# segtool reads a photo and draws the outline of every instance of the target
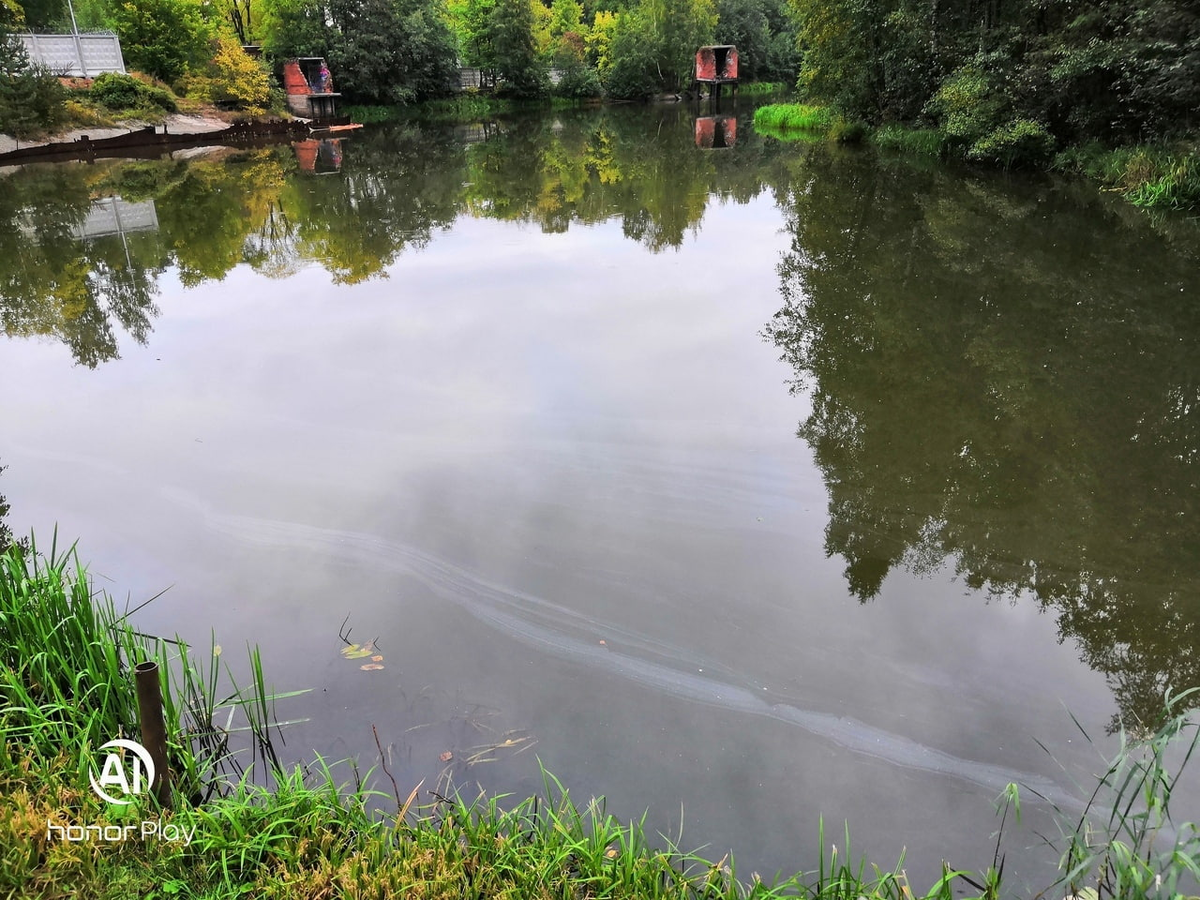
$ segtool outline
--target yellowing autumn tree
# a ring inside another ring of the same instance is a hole
[[[187,76],[183,82],[188,96],[212,102],[233,104],[252,112],[263,112],[270,103],[270,83],[268,73],[260,63],[252,58],[233,39],[221,38],[218,42],[218,49],[209,63],[197,74]]]

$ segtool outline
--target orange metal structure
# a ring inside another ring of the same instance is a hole
[[[726,83],[738,83],[738,55],[736,47],[732,45],[717,45],[715,46],[705,46],[698,49],[696,56],[695,81],[703,83],[717,84]]]

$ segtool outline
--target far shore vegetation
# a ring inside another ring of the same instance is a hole
[[[1005,896],[1004,861],[998,850],[981,870],[950,868],[932,885],[910,884],[902,860],[881,868],[853,855],[848,826],[820,844],[813,869],[771,881],[739,869],[731,855],[711,860],[681,849],[679,842],[646,834],[644,819],[622,819],[607,810],[603,799],[580,799],[543,769],[544,794],[522,800],[432,791],[396,784],[383,761],[310,762],[290,768],[279,764],[272,744],[277,702],[297,695],[270,695],[256,650],[251,652],[248,683],[237,689],[218,676],[221,652],[215,643],[204,652],[140,634],[80,567],[76,553],[28,539],[0,554],[0,895],[23,898],[288,898],[572,898],[862,898],[866,900]],[[1200,838],[1193,825],[1172,823],[1168,805],[1182,768],[1167,771],[1167,750],[1190,756],[1197,745],[1196,726],[1186,717],[1193,693],[1167,694],[1160,722],[1136,737],[1123,734],[1119,752],[1102,770],[1083,817],[1062,818],[1060,838],[1040,850],[1060,858],[1061,877],[1045,897],[1174,898],[1193,893],[1200,868]],[[103,803],[89,787],[89,771],[97,748],[114,737],[139,735],[132,666],[146,659],[159,662],[174,799],[169,808],[157,807],[148,794],[128,808]],[[119,827],[147,819],[176,840],[65,841],[69,826]],[[1000,830],[1021,816],[1022,789],[1012,784],[998,800]],[[227,730],[231,708],[249,728]]]
[[[1021,124],[970,143],[938,127],[912,127],[891,123],[873,129],[860,121],[850,121],[830,107],[783,102],[757,108],[753,122],[759,131],[782,140],[810,141],[821,138],[841,143],[867,142],[883,150],[912,156],[990,163],[1006,167],[1039,164],[1057,171],[1081,174],[1100,182],[1137,206],[1190,209],[1200,205],[1200,144],[1184,141],[1111,147],[1097,141],[1051,153],[1053,146]]]
[[[423,115],[468,118],[505,111],[512,102],[638,101],[692,92],[695,48],[713,43],[737,45],[743,94],[754,95],[786,84],[806,107],[829,109],[829,126],[838,140],[854,140],[869,133],[880,147],[992,165],[1052,168],[1085,174],[1119,191],[1139,205],[1190,208],[1200,202],[1200,18],[1190,0],[1107,0],[1082,6],[1074,0],[888,0],[874,4],[853,0],[218,0],[78,0],[73,9],[82,30],[113,30],[120,36],[127,65],[138,74],[101,85],[65,84],[30,63],[14,36],[19,32],[67,30],[71,22],[66,0],[0,0],[0,133],[24,137],[136,117],[151,121],[172,106],[212,104],[254,115],[283,109],[278,77],[283,60],[302,55],[328,58],[336,89],[364,120],[383,121],[419,105]],[[774,130],[812,129],[765,117],[759,123]],[[463,66],[471,68],[474,93],[460,94]]]

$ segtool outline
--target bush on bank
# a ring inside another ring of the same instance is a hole
[[[884,870],[853,859],[847,843],[827,851],[822,834],[818,869],[770,884],[739,870],[729,856],[715,862],[647,838],[642,822],[622,823],[606,811],[602,798],[578,805],[558,781],[544,772],[545,794],[503,808],[500,798],[440,797],[418,809],[416,790],[404,799],[397,788],[390,817],[368,811],[382,795],[361,785],[342,785],[323,760],[289,769],[273,764],[270,789],[230,775],[222,755],[228,736],[214,724],[216,682],[186,646],[138,635],[105,594],[97,594],[73,552],[40,554],[33,541],[0,554],[0,895],[27,898],[273,898],[296,900],[480,897],[521,898],[599,897],[634,900],[766,900],[774,897],[950,900],[966,892],[993,899],[1003,892],[999,861],[982,873],[949,869],[924,895],[915,894],[900,865]],[[1064,829],[1061,882],[1049,896],[1180,897],[1190,874],[1200,873],[1200,839],[1193,825],[1176,826],[1170,843],[1169,799],[1179,777],[1164,766],[1167,748],[1179,743],[1189,756],[1199,742],[1186,714],[1188,693],[1169,697],[1159,729],[1141,740],[1125,739],[1096,790],[1109,804]],[[102,803],[89,788],[88,774],[95,749],[115,735],[138,735],[131,665],[144,658],[159,660],[176,797],[174,809],[159,810],[147,799],[125,809]],[[174,838],[71,842],[58,836],[81,826],[121,827],[146,820]],[[254,687],[230,695],[251,720],[257,741],[270,741],[264,680],[253,655]],[[1004,809],[1020,813],[1020,794],[1010,785]]]
[[[1039,166],[1085,175],[1114,190],[1134,204],[1146,208],[1192,209],[1200,205],[1200,147],[1183,143],[1112,148],[1095,141],[1055,153],[1055,140],[1038,121],[1016,118],[982,134],[965,116],[953,128],[910,128],[892,122],[872,129],[860,122],[849,121],[829,108],[810,104],[770,104],[755,110],[754,127],[782,138],[823,136],[841,143],[852,143],[864,138],[879,149],[923,157],[950,158],[1000,165],[1006,168]]]

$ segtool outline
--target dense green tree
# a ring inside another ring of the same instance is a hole
[[[796,80],[799,59],[796,48],[796,28],[786,0],[717,0],[718,21],[715,36],[716,43],[736,45],[739,55],[739,77],[748,81],[782,81],[790,84]]]
[[[457,76],[454,39],[438,7],[428,0],[331,0],[329,10],[333,25],[329,58],[339,89],[354,101],[384,103],[408,103],[422,97],[443,95],[449,91]]]
[[[496,57],[493,45],[490,21],[497,0],[450,0],[449,7],[450,16],[458,41],[462,60],[466,65],[480,68],[485,74],[485,82],[493,84],[496,65]]]
[[[531,3],[539,0],[496,0],[488,21],[488,33],[496,67],[503,91],[510,96],[524,98],[541,96],[547,93],[549,87],[545,64],[539,56],[534,37],[534,15]]]
[[[617,14],[606,34],[608,40],[607,55],[600,69],[604,90],[609,97],[620,100],[639,100],[646,99],[662,89],[663,81],[656,62],[655,48],[639,14],[635,11],[627,11]]]
[[[0,0],[0,35],[8,35],[24,24],[24,10],[16,0]]]
[[[602,70],[606,91],[619,99],[633,99],[664,91],[675,92],[687,88],[692,81],[696,48],[711,42],[718,20],[714,0],[641,0],[636,6],[620,14],[612,33],[607,67]]]
[[[1047,137],[1070,141],[1100,138],[1115,140],[1160,138],[1192,132],[1200,119],[1200,9],[1191,0],[1102,0],[1093,4],[1072,0],[789,0],[799,25],[798,42],[803,61],[797,86],[811,98],[833,104],[849,115],[869,120],[931,121],[952,130],[973,119],[972,143],[984,140],[984,147],[1025,139],[1028,145],[1043,144]]]
[[[645,28],[653,49],[653,61],[660,83],[665,90],[680,90],[690,85],[694,72],[695,53],[698,47],[712,42],[717,21],[717,13],[714,0],[641,0],[637,12],[640,24]]]
[[[210,42],[216,37],[217,27],[213,8],[193,0],[116,0],[110,12],[109,21],[120,37],[123,55],[128,66],[172,84],[178,81],[190,68],[204,64],[211,57]]]
[[[555,40],[561,39],[565,33],[573,33],[582,36],[587,32],[583,23],[583,6],[576,0],[553,0],[550,7],[549,34]]]
[[[16,0],[21,9],[24,26],[35,32],[50,32],[70,29],[70,16],[67,5],[66,0]]]
[[[762,0],[717,0],[718,22],[715,34],[716,43],[737,45],[739,60],[739,76],[748,81],[757,80],[766,69],[771,43],[769,25]]]
[[[263,0],[260,18],[263,48],[269,56],[277,60],[306,56],[324,56],[329,53],[332,42],[332,32],[328,24],[328,12],[326,4],[317,0]]]
[[[55,77],[31,64],[22,44],[13,34],[0,29],[0,133],[23,137],[50,130],[61,123],[65,116],[66,91]],[[11,28],[20,20],[17,12],[6,8]]]

